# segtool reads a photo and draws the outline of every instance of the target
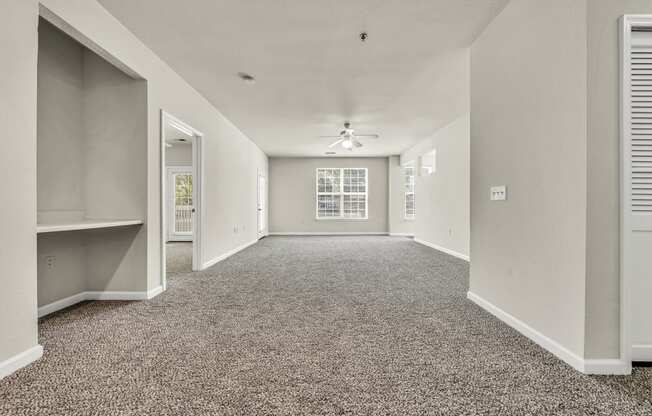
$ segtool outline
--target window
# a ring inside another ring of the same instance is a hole
[[[318,219],[368,219],[367,199],[368,177],[366,168],[319,168],[317,171],[317,206],[316,210]]]
[[[192,211],[193,207],[192,194],[192,174],[188,172],[173,173],[175,190],[175,211],[174,232],[182,234],[184,233],[188,234],[192,233]]]
[[[406,166],[404,169],[405,186],[404,189],[404,219],[415,219],[415,168],[412,166]]]

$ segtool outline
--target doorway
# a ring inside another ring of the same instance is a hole
[[[162,111],[161,116],[161,238],[161,254],[162,286],[166,289],[168,276],[196,271],[202,269],[202,226],[203,222],[202,195],[202,133],[170,114]]]
[[[265,176],[260,172],[258,172],[257,179],[257,231],[258,239],[263,238],[266,234],[266,227],[267,229],[266,218],[267,219],[265,202],[266,198],[266,191],[267,187],[266,180]]]

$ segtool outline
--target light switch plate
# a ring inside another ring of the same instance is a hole
[[[507,199],[507,191],[506,186],[492,186],[490,189],[490,200],[495,201],[503,201]]]

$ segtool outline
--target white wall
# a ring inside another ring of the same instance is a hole
[[[166,155],[165,161],[167,166],[192,166],[192,144],[175,144],[171,147],[166,147],[165,151]]]
[[[587,25],[586,0],[513,0],[476,40],[471,51],[471,258],[470,291],[547,337],[575,357],[584,357],[587,162],[586,158],[587,140]],[[509,198],[503,202],[489,202],[489,188],[493,185],[507,185]]]
[[[4,59],[0,69],[0,121],[5,132],[12,132],[20,136],[11,141],[11,151],[0,152],[0,171],[3,177],[12,179],[3,183],[3,193],[11,196],[11,203],[0,203],[0,265],[2,270],[0,281],[0,364],[37,345],[36,237],[35,233],[36,215],[36,133],[37,113],[36,109],[37,83],[37,36],[38,10],[36,1],[7,0],[0,3],[0,48],[8,59]]]
[[[147,289],[155,289],[161,282],[160,177],[160,110],[164,109],[205,134],[205,188],[206,218],[204,258],[210,260],[256,239],[256,193],[257,171],[267,172],[267,158],[260,149],[95,1],[81,0],[41,0],[41,4],[79,32],[147,80],[148,84],[147,129],[147,211],[145,228],[147,236]],[[0,215],[3,231],[0,243],[0,263],[2,267],[3,289],[0,293],[0,362],[36,345],[36,223],[36,76],[38,2],[34,0],[6,0],[1,5],[0,46],[12,58],[2,65],[0,109],[6,130],[20,132],[21,138],[13,143],[11,152],[0,155],[0,165],[7,176],[15,179],[5,186],[5,192],[14,196],[14,204],[2,204]],[[238,233],[234,232],[234,224],[239,224]]]
[[[401,160],[405,163],[413,161],[419,166],[420,155],[436,150],[435,171],[431,174],[426,176],[419,167],[416,181],[416,215],[414,227],[414,240],[426,243],[449,252],[463,258],[469,258],[470,224],[470,166],[469,145],[470,125],[469,115],[466,114],[440,130],[431,137],[419,143],[401,155]]]
[[[388,233],[388,158],[270,158],[269,171],[269,227],[271,233],[359,233]],[[368,168],[368,220],[316,220],[316,168],[342,168],[344,167],[359,168]]]
[[[388,225],[390,234],[407,235],[414,235],[414,219],[405,219],[405,173],[404,168],[400,165],[400,156],[391,156],[388,158],[389,190],[389,204]]]

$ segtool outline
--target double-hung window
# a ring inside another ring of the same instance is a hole
[[[404,168],[404,219],[414,219],[415,217],[415,168],[412,166],[408,166]]]
[[[316,211],[317,219],[368,219],[368,173],[366,168],[317,168],[316,199]]]

